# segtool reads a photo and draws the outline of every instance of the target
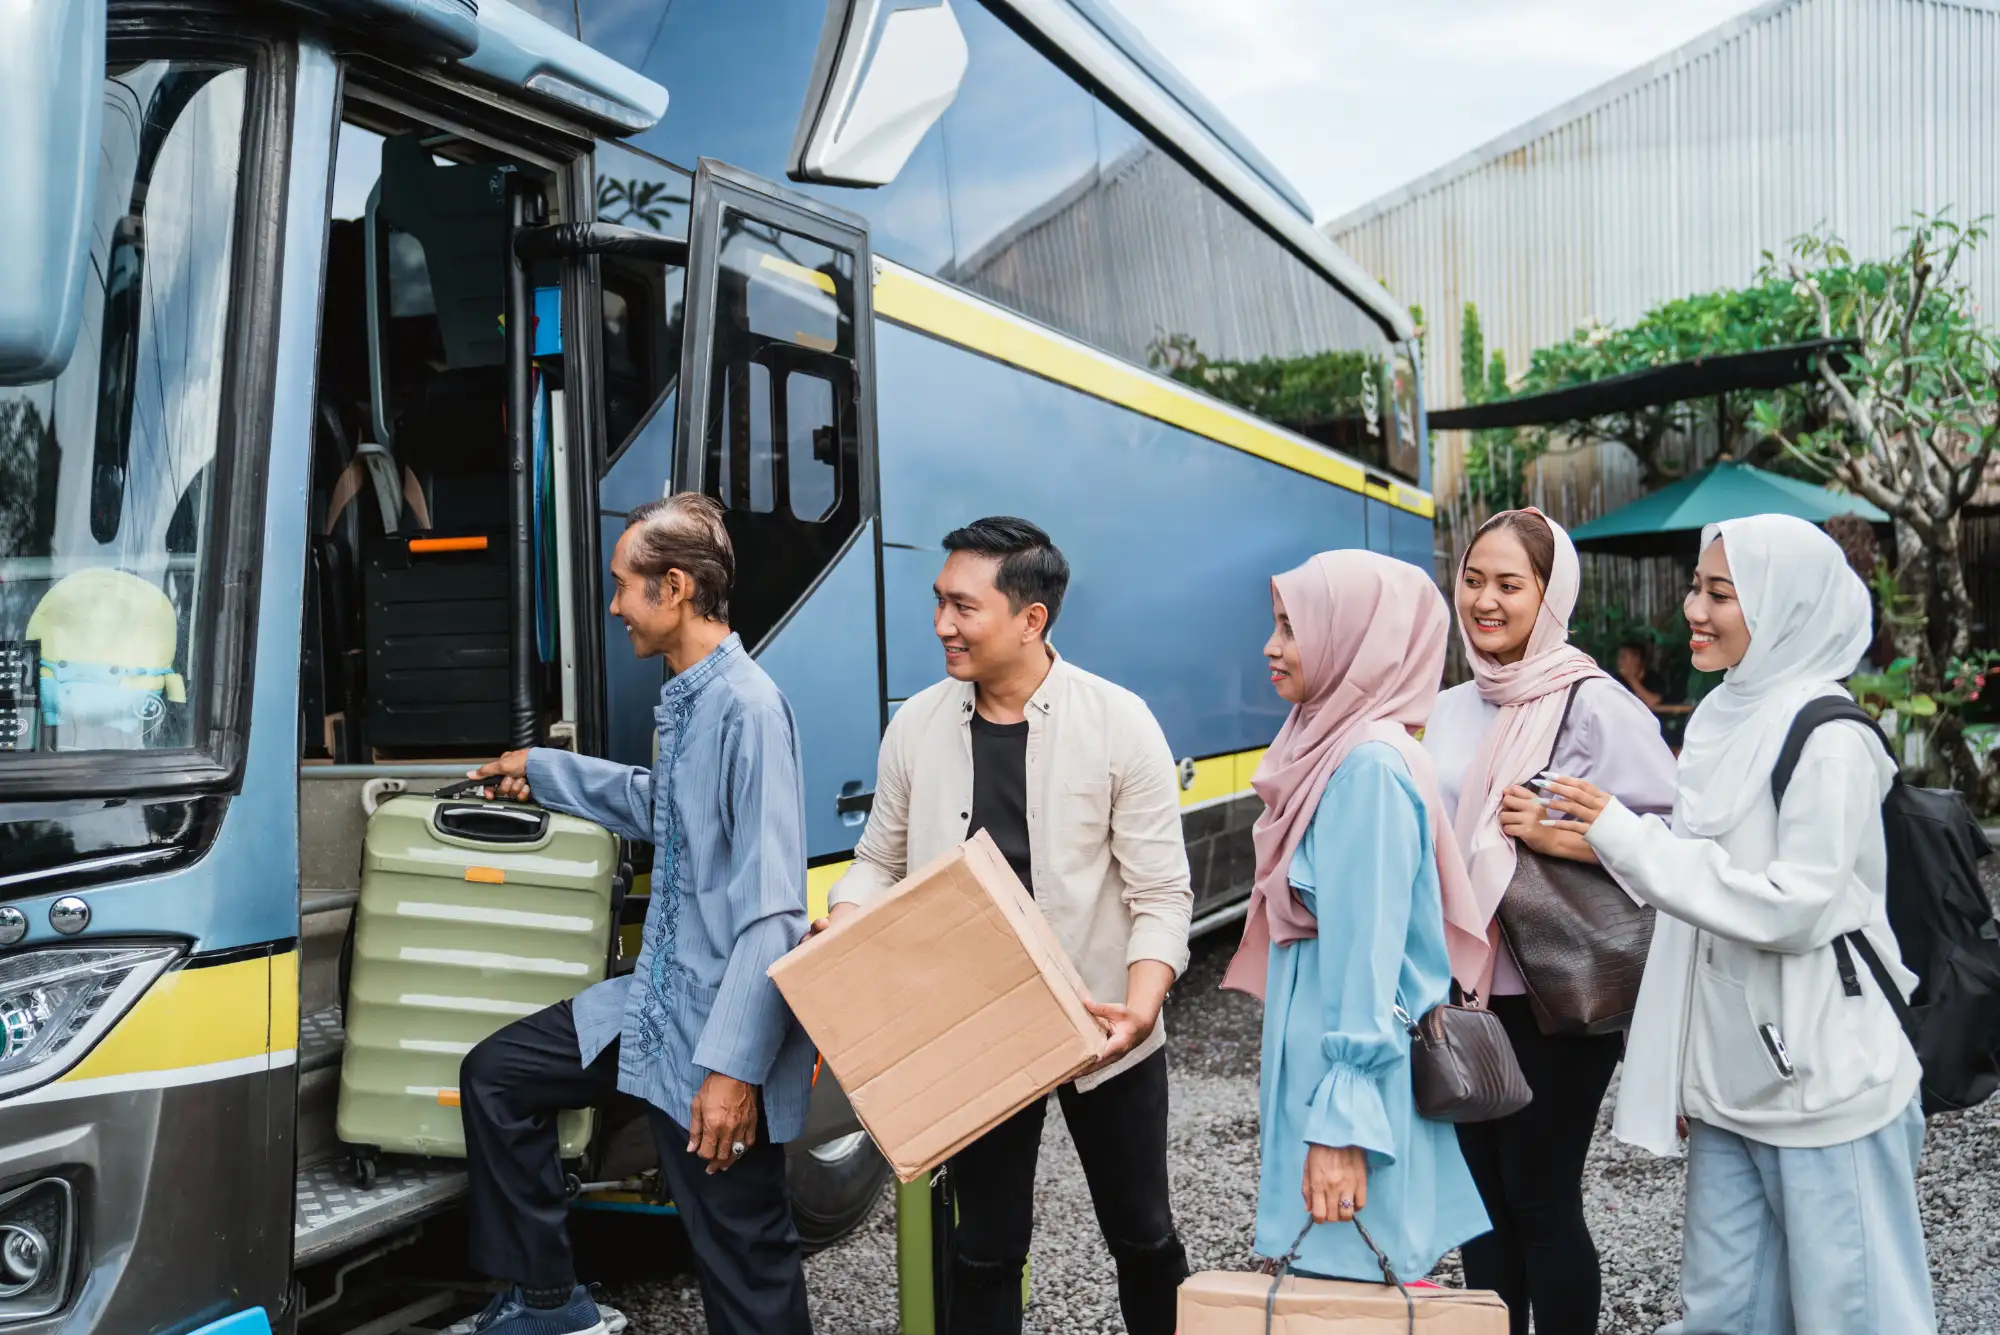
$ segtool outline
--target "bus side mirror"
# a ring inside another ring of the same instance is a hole
[[[35,0],[33,4],[12,7],[13,25],[0,47],[0,179],[7,187],[0,191],[0,385],[32,384],[54,378],[69,363],[79,331],[93,224],[106,58],[106,0]]]
[[[830,0],[787,172],[796,181],[870,187],[892,182],[923,137],[954,100],[967,67],[969,51],[948,0]]]

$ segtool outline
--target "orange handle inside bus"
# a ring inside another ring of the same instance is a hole
[[[411,554],[443,553],[487,550],[489,543],[488,536],[471,536],[410,539],[408,549]]]

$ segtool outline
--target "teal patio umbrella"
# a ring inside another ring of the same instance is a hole
[[[1729,460],[1719,461],[1684,479],[1574,529],[1570,534],[1578,549],[1632,556],[1693,554],[1706,524],[1764,513],[1788,514],[1819,524],[1837,516],[1854,515],[1875,524],[1889,524],[1890,516],[1862,497],[1845,494]]]

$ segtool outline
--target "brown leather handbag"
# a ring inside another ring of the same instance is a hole
[[[1498,1018],[1468,995],[1468,1004],[1440,1003],[1414,1023],[1399,1004],[1394,1011],[1412,1036],[1411,1063],[1414,1100],[1419,1114],[1433,1120],[1458,1123],[1488,1121],[1519,1111],[1532,1101],[1532,1093],[1519,1066],[1513,1047]]]
[[[1517,843],[1517,866],[1497,912],[1501,931],[1520,968],[1539,1030],[1547,1035],[1603,1035],[1628,1028],[1653,933],[1654,909],[1635,902],[1602,866],[1539,854]],[[1577,692],[1578,683],[1571,686],[1557,733],[1558,748]]]

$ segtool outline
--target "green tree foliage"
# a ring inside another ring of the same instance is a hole
[[[1854,338],[1861,346],[1853,356],[1822,361],[1815,381],[1755,406],[1755,427],[1803,469],[1871,500],[1896,521],[1896,590],[1912,606],[1897,640],[1910,696],[1957,705],[1950,683],[1970,657],[1975,611],[1962,566],[1961,515],[1981,489],[2000,438],[2000,343],[1979,318],[1976,299],[1960,275],[1987,233],[1981,224],[1961,225],[1942,215],[1920,216],[1901,232],[1901,248],[1885,261],[1857,261],[1837,238],[1822,234],[1798,238],[1782,257],[1766,256],[1765,282],[1788,282],[1809,317],[1809,336]],[[1931,713],[1930,749],[1949,778],[1968,789],[1974,781],[1957,707]]]
[[[1814,338],[1811,310],[1787,279],[1767,274],[1748,287],[1715,291],[1660,303],[1628,327],[1586,323],[1565,340],[1536,351],[1516,390],[1523,394],[1544,393],[1697,358],[1750,351]],[[1638,459],[1645,489],[1653,490],[1678,476],[1661,449],[1671,435],[1686,433],[1721,416],[1720,439],[1736,456],[1770,467],[1782,452],[1746,430],[1756,401],[1781,398],[1790,419],[1808,430],[1822,423],[1807,416],[1814,408],[1808,397],[1736,393],[1709,400],[1679,402],[1522,432],[1526,451],[1534,458],[1552,450],[1607,440],[1622,444]]]
[[[1522,433],[1513,429],[1488,429],[1472,432],[1461,462],[1461,474],[1468,494],[1495,510],[1515,508],[1525,502],[1525,469],[1534,454],[1523,447]],[[1475,303],[1467,302],[1463,311],[1460,339],[1461,382],[1467,404],[1494,402],[1510,396],[1506,358],[1499,349],[1487,356],[1482,323]]]

